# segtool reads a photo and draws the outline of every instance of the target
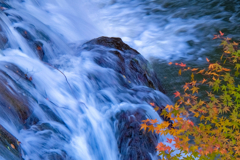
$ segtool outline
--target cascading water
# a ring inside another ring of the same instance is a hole
[[[161,120],[147,102],[141,99],[143,92],[138,96],[134,95],[134,90],[130,89],[139,86],[129,81],[129,82],[112,69],[103,67],[95,63],[94,57],[97,53],[79,48],[83,42],[101,34],[94,28],[89,20],[85,17],[87,12],[78,1],[72,1],[70,4],[63,0],[59,1],[11,1],[1,2],[0,24],[1,28],[2,49],[0,57],[1,83],[2,94],[1,101],[2,111],[0,115],[0,124],[20,142],[22,158],[34,160],[43,159],[53,159],[112,160],[119,159],[121,156],[119,152],[116,138],[117,134],[122,134],[116,132],[116,122],[115,115],[122,110],[132,110],[141,109],[145,111],[149,118],[157,118],[161,123]],[[160,92],[150,89],[149,93],[161,99],[161,104],[171,103],[167,97]],[[2,153],[0,159],[19,159],[13,155]],[[157,159],[156,154],[149,153],[153,159]],[[115,65],[109,56],[108,64]],[[11,144],[13,149],[18,146]],[[9,108],[4,102],[8,103]]]

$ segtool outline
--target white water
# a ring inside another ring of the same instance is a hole
[[[1,25],[9,41],[7,47],[2,50],[0,57],[0,64],[7,62],[15,65],[25,73],[28,77],[32,77],[31,84],[28,83],[17,74],[8,70],[8,65],[2,65],[1,69],[7,72],[10,76],[20,88],[28,92],[35,101],[30,101],[28,106],[39,120],[37,124],[33,125],[28,129],[24,129],[17,125],[15,117],[0,118],[0,124],[18,139],[21,143],[23,159],[30,160],[51,159],[50,155],[56,154],[60,155],[66,159],[89,160],[117,160],[119,155],[112,122],[110,118],[122,109],[125,110],[141,108],[145,109],[150,118],[157,118],[161,122],[160,118],[147,103],[131,95],[127,89],[122,87],[119,83],[116,74],[113,70],[100,67],[94,63],[90,53],[84,52],[80,56],[76,56],[76,47],[87,40],[97,37],[102,34],[96,26],[88,19],[88,12],[82,3],[75,1],[68,2],[63,0],[49,1],[34,1],[26,0],[25,2],[9,1],[8,4],[15,9],[9,9],[3,8],[4,12],[10,14],[11,16],[1,13]],[[70,85],[70,87],[63,75],[58,71],[52,67],[40,61],[26,39],[23,38],[16,29],[18,27],[23,28],[36,39],[42,43],[45,51],[45,57],[49,63],[60,66],[58,67],[66,76]],[[43,105],[48,107],[63,123],[58,123],[50,116],[44,112]],[[101,79],[99,87],[94,81],[89,80],[88,75],[94,75]],[[163,104],[170,103],[167,97],[159,92],[153,91],[163,99]],[[120,101],[122,93],[126,102],[122,103]],[[18,88],[9,81],[9,85],[14,89]],[[133,101],[139,101],[140,105],[132,104]],[[53,129],[40,129],[49,127]],[[152,155],[155,160],[157,155]],[[103,100],[105,96],[109,100]]]

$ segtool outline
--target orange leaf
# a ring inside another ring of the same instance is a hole
[[[167,142],[170,143],[172,143],[172,139],[167,138]]]
[[[222,68],[223,71],[231,71],[231,70],[226,68]]]
[[[147,127],[148,127],[146,123],[140,124],[141,127],[140,130],[144,129],[145,131]]]
[[[180,76],[181,74],[181,68],[178,73],[179,73]]]
[[[151,106],[155,106],[155,103],[150,103]]]
[[[225,53],[230,54],[232,52],[228,51],[224,51]]]
[[[166,108],[170,111],[173,107],[174,106],[170,105],[167,104],[165,108]]]
[[[158,122],[157,119],[153,120],[151,118],[150,122],[153,123],[153,124]]]
[[[203,73],[205,69],[201,70],[197,73]]]
[[[165,145],[161,142],[159,143],[158,143],[157,147],[156,147],[158,151],[165,151]]]
[[[207,62],[209,62],[209,60],[210,59],[206,58]]]
[[[239,44],[235,42],[231,43],[234,45],[238,45]]]
[[[220,30],[219,32],[222,37],[224,34],[224,32],[223,34]]]
[[[164,150],[168,150],[168,153],[170,153],[171,149],[171,148],[172,147],[168,146],[164,148],[166,149]]]
[[[181,95],[180,94],[177,90],[174,94],[176,98],[177,97]]]
[[[171,62],[167,63],[170,65],[173,63]]]
[[[184,67],[186,67],[186,64],[183,64],[182,61],[180,65],[179,63],[179,66]]]
[[[15,147],[12,143],[11,146],[14,150],[15,148]]]
[[[150,121],[149,119],[145,119],[147,120],[142,120],[142,122],[146,123]]]
[[[154,132],[154,128],[156,128],[152,125],[149,125],[148,128],[148,132],[152,131],[152,134]]]
[[[202,84],[207,81],[207,80],[203,78],[202,83]]]
[[[190,71],[197,71],[198,69],[199,68],[194,68]]]
[[[194,126],[193,122],[189,120],[188,119],[188,124],[192,125],[193,126]]]
[[[214,38],[212,39],[216,39],[220,37],[218,35],[214,35]]]

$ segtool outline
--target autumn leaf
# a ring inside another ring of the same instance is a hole
[[[238,43],[234,42],[233,41],[232,45],[238,45]]]
[[[173,63],[171,62],[167,63],[170,65]]]
[[[193,126],[194,126],[193,122],[190,120],[188,120],[188,124],[192,125]]]
[[[184,67],[186,67],[186,64],[183,64],[182,61],[180,65],[179,63],[179,66]]]
[[[224,51],[225,53],[230,54],[232,52],[228,51]]]
[[[152,125],[149,125],[148,128],[148,132],[152,131],[151,132],[153,133],[154,132],[154,128],[156,128]]]
[[[200,88],[194,86],[191,90],[192,90],[192,94],[196,92],[198,93],[198,89]]]
[[[223,112],[227,113],[229,110],[230,112],[229,107],[226,106],[223,108]]]
[[[166,108],[170,111],[173,107],[174,106],[170,105],[167,104],[165,108]]]
[[[199,70],[197,69],[199,68],[194,68],[190,70],[193,72]]]
[[[222,37],[224,34],[224,32],[223,34],[220,30],[219,32]]]
[[[189,89],[188,84],[189,83],[185,83],[184,87],[182,88],[184,88],[184,92]]]
[[[142,130],[147,130],[145,129],[149,126],[145,123],[139,125],[142,127],[139,129],[141,130],[144,129]]]
[[[150,120],[148,119],[144,120],[141,121],[145,123],[150,122]]]
[[[177,97],[181,95],[180,94],[177,90],[174,94],[176,98]]]
[[[181,68],[178,73],[179,73],[180,76],[181,74]]]
[[[171,148],[172,147],[168,146],[164,148],[166,149],[165,150],[169,151],[167,152],[170,153],[171,149]]]
[[[210,59],[206,58],[207,62],[209,62],[209,60]]]
[[[151,102],[153,103],[150,103],[151,106],[155,106],[155,103]]]
[[[223,71],[231,71],[231,70],[226,68],[222,68]]]
[[[170,134],[174,136],[174,140],[167,139],[167,143],[175,142],[174,147],[180,150],[180,152],[188,155],[185,159],[194,159],[198,157],[200,159],[233,159],[240,160],[239,155],[240,157],[240,130],[240,85],[236,85],[234,75],[231,70],[222,65],[228,60],[232,66],[235,66],[234,70],[238,71],[240,67],[238,63],[240,60],[240,50],[234,45],[239,45],[230,42],[231,39],[222,37],[225,34],[220,31],[220,35],[214,35],[214,38],[219,38],[223,39],[222,44],[224,52],[220,59],[222,59],[224,55],[226,58],[223,63],[221,62],[210,63],[208,58],[205,59],[209,62],[208,71],[201,70],[196,74],[202,74],[195,77],[197,79],[202,76],[206,76],[200,82],[194,81],[194,72],[199,70],[196,68],[191,69],[189,66],[186,70],[191,70],[191,82],[187,83],[183,86],[184,92],[182,97],[178,91],[175,91],[174,95],[179,98],[174,105],[167,105],[160,115],[170,118],[173,123],[169,129],[170,122],[164,121],[160,124],[154,124],[155,120],[151,120],[151,126],[142,126],[140,127],[148,130],[163,135]],[[157,147],[160,155],[166,158],[177,160],[181,155],[180,153],[177,158],[175,155],[171,155],[171,147],[159,143]],[[204,101],[199,97],[198,97],[193,94],[200,92],[201,87],[201,91],[206,90],[207,94],[203,93]],[[203,89],[200,84],[206,84],[207,79],[210,89],[213,89],[213,93],[204,88],[208,85],[205,85]],[[195,124],[188,119],[196,117],[201,120]],[[176,63],[174,64],[184,68],[186,66],[182,62],[180,64]],[[219,89],[222,89],[217,95],[212,94]],[[190,143],[190,137],[193,137],[194,143]],[[190,89],[193,92],[186,92]],[[182,71],[181,69],[179,75],[180,75]],[[226,72],[225,75],[221,73]],[[239,76],[237,75],[235,71],[235,76]],[[144,121],[148,122],[150,121],[146,120]]]
[[[151,118],[150,122],[153,123],[153,124],[158,122],[157,119],[153,120]]]
[[[214,35],[213,39],[215,39],[219,38],[219,35]]]
[[[160,110],[159,109],[159,107],[157,106],[153,109],[156,111]]]
[[[14,150],[15,148],[15,147],[12,143],[11,146]]]
[[[194,81],[194,74],[192,72],[191,77],[191,81]]]
[[[159,143],[158,143],[157,147],[156,147],[158,151],[165,151],[165,145],[161,142]]]
[[[202,84],[207,81],[207,80],[203,78],[202,83]]]
[[[202,74],[203,73],[205,69],[203,69],[199,71],[198,74],[201,73]]]
[[[197,117],[195,118],[199,117],[199,113],[197,111],[194,115],[194,117]]]
[[[167,142],[169,143],[173,143],[172,142],[173,139],[171,139],[167,138]]]

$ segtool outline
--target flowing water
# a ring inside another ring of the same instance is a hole
[[[7,73],[11,80],[7,79],[6,83],[15,90],[19,90],[18,94],[29,97],[29,106],[37,120],[37,124],[32,124],[23,129],[15,117],[9,117],[3,112],[0,117],[0,124],[20,141],[23,151],[23,158],[35,160],[42,159],[59,159],[56,157],[64,157],[64,159],[114,160],[119,158],[112,117],[119,111],[140,108],[145,109],[150,118],[156,118],[161,121],[150,105],[130,93],[128,89],[122,87],[119,80],[114,71],[96,65],[91,58],[91,53],[78,53],[77,47],[90,39],[102,36],[121,37],[123,41],[138,51],[146,58],[150,60],[151,58],[169,60],[183,58],[196,58],[201,61],[200,57],[214,50],[217,44],[211,41],[214,34],[221,30],[237,40],[240,36],[240,18],[240,6],[239,1],[231,1],[205,0],[201,1],[169,0],[92,0],[88,1],[80,0],[7,0],[1,2],[0,22],[1,28],[1,40],[0,68]],[[29,81],[23,80],[19,74],[9,69],[9,64],[16,66],[23,72]],[[168,97],[156,90],[155,94],[162,98],[162,104],[171,103]],[[98,83],[89,79],[88,75],[94,75],[100,79]],[[43,63],[36,49],[44,51]],[[156,159],[155,155],[151,156]]]

